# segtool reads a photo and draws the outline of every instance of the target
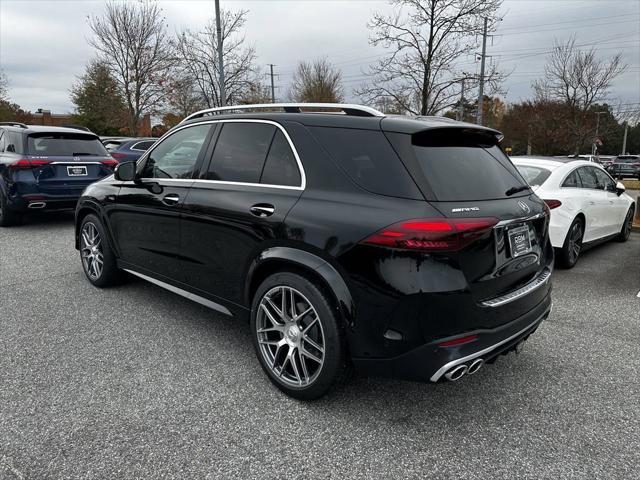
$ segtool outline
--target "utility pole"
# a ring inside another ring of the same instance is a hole
[[[488,18],[484,17],[483,40],[482,45],[481,66],[479,88],[477,111],[477,124],[482,126],[483,122],[483,101],[484,91],[485,69],[486,47],[487,34],[488,24]]]
[[[626,151],[627,137],[628,126],[628,122],[625,121],[625,128],[623,138],[623,143],[622,148],[621,155],[625,155]]]
[[[224,72],[223,53],[222,35],[221,26],[220,9],[219,0],[215,0],[216,28],[217,36],[218,52],[219,72],[220,92],[221,102],[221,106],[226,106],[225,78]]]
[[[274,74],[273,69],[275,65],[273,64],[268,64],[270,67],[270,71],[271,89],[271,93],[272,103],[275,103],[275,95],[274,78]]]
[[[605,111],[597,111],[599,112],[595,112],[597,117],[595,136],[592,145],[592,150],[591,154],[596,156],[597,147],[596,142],[598,141],[599,125],[599,119],[601,114],[608,113]]]
[[[465,82],[466,78],[464,76],[461,80],[461,94],[459,106],[458,111],[458,120],[460,121],[464,121],[464,117],[465,109],[464,104]]]

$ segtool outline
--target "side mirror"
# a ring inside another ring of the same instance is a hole
[[[134,181],[136,174],[136,169],[137,165],[136,162],[125,162],[117,165],[115,169],[114,176],[116,180],[123,181]]]
[[[616,192],[618,196],[622,195],[622,193],[624,193],[626,189],[623,183],[621,182],[617,182],[616,187]]]

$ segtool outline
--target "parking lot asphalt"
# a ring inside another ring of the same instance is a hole
[[[247,325],[214,312],[143,281],[133,280],[116,288],[97,290],[85,280],[72,239],[72,216],[36,217],[20,227],[0,230],[0,478],[295,478],[308,479],[435,478],[503,479],[637,478],[640,459],[640,234],[634,233],[626,244],[611,242],[586,252],[573,270],[554,272],[554,311],[518,355],[513,354],[456,383],[431,385],[376,378],[357,378],[324,399],[309,404],[287,398],[269,383],[254,356]]]

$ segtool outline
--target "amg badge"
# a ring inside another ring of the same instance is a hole
[[[469,212],[478,211],[480,210],[479,207],[463,207],[461,208],[456,208],[452,209],[452,213],[463,212]]]

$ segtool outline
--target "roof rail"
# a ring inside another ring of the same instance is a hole
[[[207,109],[196,112],[186,117],[181,123],[197,118],[200,118],[211,114],[211,116],[228,112],[247,110],[282,110],[286,113],[339,113],[327,110],[337,110],[347,115],[369,117],[385,117],[384,113],[370,107],[352,104],[328,103],[274,103],[270,104],[254,104],[230,106],[220,107]]]
[[[26,129],[29,127],[25,124],[20,122],[0,122],[0,125],[9,126],[14,126]]]

